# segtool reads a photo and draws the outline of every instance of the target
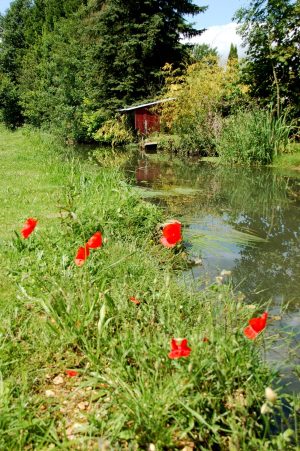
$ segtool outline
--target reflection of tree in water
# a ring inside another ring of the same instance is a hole
[[[267,215],[270,208],[283,205],[288,202],[287,195],[288,179],[276,174],[273,170],[264,168],[238,168],[215,166],[208,163],[187,163],[176,159],[171,161],[138,160],[136,174],[138,183],[145,181],[153,189],[163,189],[170,190],[176,187],[191,187],[199,191],[185,200],[185,206],[189,209],[183,213],[196,215],[201,212],[214,210],[215,214],[221,214],[225,211],[237,211],[241,213],[245,210],[255,212],[259,209],[262,214]],[[177,204],[182,205],[182,198],[169,200],[171,208],[175,210]]]
[[[241,250],[240,257],[236,263],[234,270],[234,278],[239,281],[243,281],[241,288],[247,293],[256,293],[262,290],[266,290],[264,292],[256,295],[254,294],[254,298],[262,298],[267,301],[271,296],[276,298],[276,296],[285,300],[293,300],[300,302],[298,298],[300,291],[300,233],[299,210],[292,206],[290,207],[276,209],[276,216],[272,216],[271,218],[258,215],[247,216],[243,215],[243,221],[239,221],[239,225],[250,228],[263,236],[267,237],[267,243],[259,243],[253,247],[246,246]]]
[[[229,224],[240,230],[248,230],[268,241],[264,243],[258,243],[254,246],[243,246],[233,272],[236,283],[242,282],[241,289],[245,292],[252,295],[252,298],[267,300],[271,297],[291,301],[290,309],[296,308],[300,289],[300,211],[299,206],[300,186],[298,180],[284,177],[270,169],[261,168],[256,170],[251,169],[243,170],[241,174],[236,168],[232,173],[232,184],[227,185],[228,179],[222,185],[222,191],[227,198]]]
[[[290,178],[269,168],[250,168],[213,166],[209,164],[183,162],[176,159],[172,161],[148,161],[145,173],[138,171],[137,177],[139,184],[145,178],[153,190],[160,189],[171,190],[177,187],[186,187],[196,189],[192,196],[186,195],[165,197],[159,201],[167,210],[169,215],[180,217],[187,225],[188,221],[201,223],[208,215],[218,218],[236,230],[249,232],[268,240],[264,243],[258,243],[254,246],[246,245],[241,247],[240,257],[236,262],[233,273],[235,281],[242,284],[241,289],[249,294],[264,290],[254,298],[268,300],[271,296],[290,300],[295,299],[294,305],[299,302],[300,282],[300,179]]]

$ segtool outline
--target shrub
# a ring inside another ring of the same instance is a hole
[[[93,135],[99,130],[107,120],[109,120],[111,115],[109,111],[103,108],[98,109],[94,111],[92,102],[88,99],[84,99],[83,103],[85,112],[83,110],[81,124],[85,131],[85,134],[88,139],[93,139]]]
[[[224,111],[228,114],[232,108],[243,105],[247,94],[238,80],[238,66],[231,65],[226,68],[220,67],[216,58],[210,56],[209,58],[188,66],[184,75],[178,75],[169,65],[165,65],[166,83],[168,88],[167,97],[176,97],[176,102],[163,104],[162,121],[164,125],[180,137],[180,146],[184,153],[190,152],[205,155],[215,154],[216,144],[221,132],[222,118]]]
[[[120,116],[108,120],[93,134],[93,138],[97,141],[103,144],[110,144],[114,149],[114,147],[127,144],[133,141],[133,135],[126,126],[126,119],[124,116]]]

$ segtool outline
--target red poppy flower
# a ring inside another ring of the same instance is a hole
[[[98,231],[88,240],[87,245],[88,247],[94,249],[102,246],[102,236],[101,232]]]
[[[256,338],[259,333],[266,327],[266,325],[268,314],[269,313],[265,312],[259,317],[253,318],[249,320],[249,326],[247,326],[244,330],[244,334],[247,338],[252,339],[252,340]]]
[[[86,243],[85,247],[80,247],[77,252],[75,259],[75,264],[78,266],[82,266],[89,255],[90,254],[88,245]]]
[[[75,370],[67,370],[65,371],[67,375],[67,376],[72,377],[76,377],[78,374],[79,373]]]
[[[131,298],[130,296],[130,301],[137,305],[139,305],[141,302],[139,300],[132,296]]]
[[[171,352],[168,354],[169,358],[174,359],[190,356],[189,355],[192,349],[187,346],[187,339],[172,339],[171,344]]]
[[[173,221],[175,222],[166,225],[162,230],[163,235],[160,240],[161,244],[162,244],[166,247],[173,247],[179,242],[182,240],[181,231],[181,223],[178,221]]]
[[[36,226],[38,221],[36,219],[32,218],[28,218],[26,221],[24,226],[22,230],[21,229],[21,233],[24,238],[25,239],[29,237],[29,236],[34,230]]]
[[[209,342],[209,339],[206,337],[204,337],[202,341],[205,342]]]

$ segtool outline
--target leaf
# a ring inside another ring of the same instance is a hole
[[[101,334],[104,321],[106,312],[106,308],[105,304],[103,304],[100,310],[100,314],[98,323],[97,328],[99,337]]]

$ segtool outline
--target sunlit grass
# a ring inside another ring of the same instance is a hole
[[[59,157],[54,150],[55,142],[49,138],[47,143],[43,143],[43,153],[40,152],[41,140],[37,135],[32,134],[28,140],[24,138],[25,131],[9,132],[1,126],[0,133],[0,155],[1,159],[0,172],[0,214],[0,221],[2,226],[0,230],[0,240],[11,236],[14,230],[20,229],[24,220],[31,216],[37,216],[42,220],[40,228],[48,227],[52,216],[57,211],[57,207],[66,174],[66,168],[59,164]],[[57,165],[54,171],[52,165]]]
[[[288,148],[286,153],[281,154],[276,157],[272,165],[273,166],[277,167],[295,169],[300,170],[300,143],[291,143]]]
[[[198,449],[292,449],[293,443],[279,432],[269,435],[269,424],[274,429],[281,411],[280,400],[266,419],[260,412],[266,384],[275,388],[275,374],[268,369],[261,355],[261,346],[270,342],[262,336],[254,343],[246,340],[242,331],[253,313],[227,286],[213,286],[201,293],[192,286],[186,292],[175,280],[173,268],[181,266],[182,256],[158,245],[156,226],[164,218],[155,206],[143,202],[125,182],[119,170],[108,163],[100,169],[90,161],[80,162],[74,153],[63,148],[46,136],[31,132],[8,133],[2,130],[11,152],[6,154],[5,170],[30,173],[30,190],[19,180],[14,183],[20,194],[16,202],[13,179],[10,180],[5,211],[7,230],[3,232],[1,278],[5,300],[0,302],[0,450],[31,449],[99,449],[100,444],[108,441],[114,449],[148,449],[151,442],[158,449],[183,449],[186,445]],[[74,260],[76,250],[97,230],[101,230],[105,239],[103,247],[93,250],[82,268],[75,267]],[[172,337],[186,337],[192,350],[188,358],[174,361],[167,358]],[[38,217],[40,223],[27,241],[14,234],[28,216]],[[79,375],[68,380],[65,369],[76,369]],[[138,306],[129,301],[132,295],[142,301]],[[282,415],[284,432],[288,427]]]

